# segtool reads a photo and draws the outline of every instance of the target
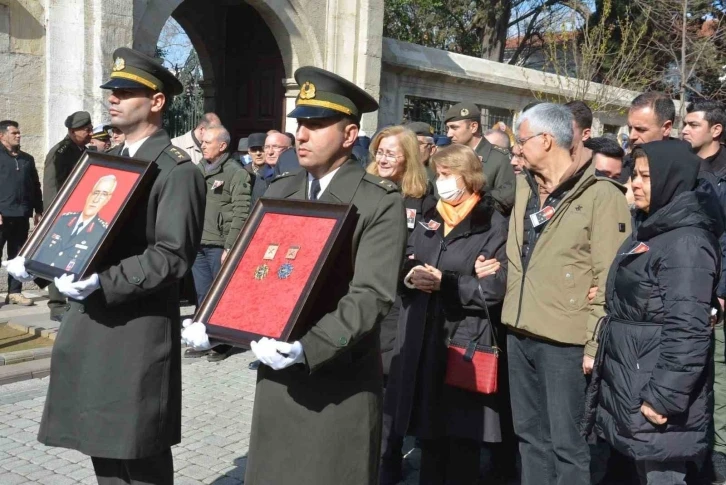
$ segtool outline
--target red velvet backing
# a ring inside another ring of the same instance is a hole
[[[209,320],[210,324],[249,332],[274,338],[279,338],[291,315],[336,223],[335,219],[318,218],[268,213],[263,218],[253,238],[239,262],[235,271]],[[285,279],[278,278],[278,269],[288,261],[293,267],[292,273]],[[262,280],[255,279],[256,269],[264,263],[269,267],[268,275]],[[273,243],[279,245],[273,260],[262,259],[268,248]],[[285,256],[292,245],[300,247],[294,260],[287,260]]]

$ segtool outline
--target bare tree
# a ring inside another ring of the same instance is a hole
[[[613,0],[604,0],[598,21],[591,24],[591,15],[585,16],[573,9],[571,17],[557,28],[551,29],[544,34],[542,49],[543,70],[554,75],[543,77],[546,89],[539,86],[530,88],[535,97],[560,102],[584,99],[595,112],[622,111],[622,106],[630,101],[633,91],[640,91],[653,81],[642,74],[651,71],[648,67],[648,58],[642,54],[648,45],[647,24],[642,22],[635,24],[628,14],[618,20],[620,38],[618,43],[612,42],[614,29],[609,19]],[[579,22],[581,27],[573,29]]]
[[[661,59],[655,67],[656,78],[660,78],[660,83],[681,101],[679,117],[681,122],[685,114],[686,102],[692,98],[724,99],[726,95],[726,87],[721,80],[726,62],[726,21],[723,6],[711,0],[634,0],[634,4],[644,11],[648,10],[653,33],[650,46],[656,57]]]

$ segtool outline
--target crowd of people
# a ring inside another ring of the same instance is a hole
[[[370,138],[359,130],[361,114],[377,110],[378,102],[351,82],[321,69],[303,66],[294,75],[302,91],[290,116],[298,121],[297,133],[251,133],[232,150],[230,133],[216,114],[207,113],[193,130],[173,140],[161,129],[161,112],[181,87],[171,73],[143,54],[123,48],[114,52],[114,72],[102,88],[110,90],[110,125],[93,128],[89,113],[77,112],[66,118],[67,135],[46,157],[42,193],[34,159],[20,150],[20,125],[14,121],[0,121],[0,243],[8,242],[9,293],[5,303],[27,304],[20,285],[31,280],[18,253],[28,234],[30,217],[40,218],[89,144],[99,151],[156,161],[160,171],[139,207],[146,220],[134,223],[114,241],[98,270],[91,278],[49,289],[51,317],[64,322],[53,352],[50,386],[38,440],[48,445],[74,448],[91,456],[100,483],[173,483],[171,447],[181,439],[181,341],[188,345],[184,355],[218,361],[230,355],[231,346],[209,341],[203,322],[179,321],[177,285],[186,277],[195,303],[204,299],[258,198],[269,197],[351,204],[357,216],[349,245],[310,318],[309,329],[294,343],[265,338],[252,343],[258,377],[245,484],[399,483],[403,478],[403,438],[412,435],[421,451],[420,484],[503,483],[577,485],[614,483],[660,485],[726,483],[726,354],[722,316],[726,287],[722,257],[726,248],[726,150],[723,146],[724,106],[711,100],[690,102],[679,139],[671,138],[676,117],[674,102],[659,92],[636,96],[628,112],[629,142],[625,148],[614,137],[592,137],[593,114],[585,102],[531,103],[517,115],[515,125],[483,129],[478,105],[466,102],[455,104],[444,114],[445,140],[424,120],[382,127]]]

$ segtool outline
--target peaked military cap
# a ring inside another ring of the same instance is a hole
[[[85,126],[91,124],[91,116],[88,112],[84,111],[79,111],[74,113],[67,117],[64,123],[65,127],[71,129],[77,129]]]
[[[253,133],[248,136],[248,148],[257,147],[262,147],[265,145],[265,141],[267,136],[265,133]]]
[[[481,112],[477,104],[465,102],[466,103],[459,103],[453,106],[446,112],[444,122],[446,123],[454,121],[467,120],[473,120],[480,121],[481,116]]]
[[[146,88],[164,93],[168,95],[178,95],[184,90],[180,81],[156,59],[133,49],[123,47],[115,50],[113,54],[114,60],[110,80],[101,86],[102,89],[137,89]]]
[[[427,123],[423,122],[413,122],[404,126],[412,131],[418,136],[432,137],[434,134],[434,130],[432,126]]]
[[[108,131],[111,127],[108,125],[98,125],[93,128],[93,132],[92,137],[94,139],[105,140],[109,140],[110,136]]]
[[[300,93],[296,100],[296,108],[287,116],[293,118],[309,119],[334,117],[346,115],[359,120],[363,113],[376,111],[379,106],[376,100],[362,89],[353,83],[331,72],[311,66],[306,66],[298,69],[295,73],[295,79],[300,87]]]

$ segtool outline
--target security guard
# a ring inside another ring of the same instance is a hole
[[[483,169],[486,180],[486,187],[493,197],[499,203],[501,211],[507,216],[514,205],[515,183],[515,176],[508,157],[502,152],[494,149],[493,145],[483,137],[481,126],[481,111],[475,103],[458,103],[450,108],[445,115],[445,121],[447,128],[447,135],[451,138],[453,143],[463,144],[472,148],[483,162]]]
[[[68,133],[65,138],[51,148],[45,159],[43,178],[43,191],[44,211],[48,208],[84,152],[91,139],[93,131],[90,114],[85,111],[78,111],[67,117],[64,123]],[[67,309],[67,302],[65,297],[57,291],[55,285],[51,284],[48,288],[49,297],[48,306],[50,313],[50,320],[61,321]]]
[[[111,79],[101,88],[112,90],[108,100],[112,124],[124,132],[126,141],[112,152],[151,162],[152,178],[134,206],[134,217],[127,220],[101,260],[98,273],[76,283],[66,276],[54,279],[58,289],[70,298],[71,304],[53,348],[50,381],[38,438],[44,445],[71,448],[91,456],[99,484],[150,483],[157,485],[173,484],[173,467],[171,447],[181,440],[181,361],[178,284],[191,265],[201,238],[205,206],[205,185],[203,177],[186,153],[172,146],[170,138],[161,127],[163,111],[182,90],[182,84],[155,59],[128,48],[115,50]],[[28,276],[22,264],[11,272],[27,280]],[[8,271],[15,267],[14,260],[8,264]]]
[[[377,101],[354,84],[332,73],[313,67],[302,67],[294,74],[300,89],[295,108],[288,116],[297,119],[298,127],[296,137],[301,170],[293,174],[283,174],[272,181],[264,196],[352,205],[355,223],[308,319],[309,328],[299,341],[287,343],[265,338],[252,344],[252,350],[261,362],[258,373],[245,480],[246,485],[322,485],[346,483],[360,485],[377,483],[381,434],[382,375],[379,335],[380,323],[394,301],[407,233],[403,199],[394,184],[366,172],[351,155],[358,134],[361,114],[378,109]],[[190,329],[198,326],[196,322],[184,331],[186,341]]]

